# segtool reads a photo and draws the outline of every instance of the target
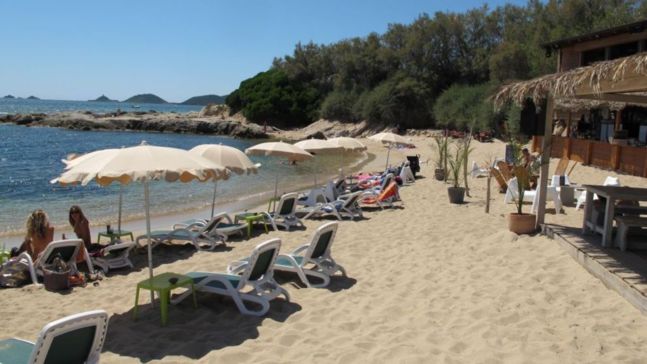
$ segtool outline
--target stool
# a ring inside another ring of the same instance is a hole
[[[138,311],[138,304],[140,289],[144,289],[159,293],[158,294],[160,299],[161,319],[162,326],[166,326],[168,319],[168,304],[170,300],[170,291],[179,287],[190,287],[193,297],[194,308],[195,306],[197,309],[197,304],[193,280],[192,278],[184,275],[173,273],[164,273],[142,281],[137,284],[135,303],[133,314],[133,318],[136,319]],[[169,280],[174,278],[178,281],[173,284]]]

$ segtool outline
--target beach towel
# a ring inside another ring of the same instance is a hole
[[[0,287],[5,288],[15,288],[20,287],[31,282],[29,267],[29,263],[24,258],[18,257],[14,257],[3,264],[0,269]]]

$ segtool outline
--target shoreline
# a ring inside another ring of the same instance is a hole
[[[140,111],[97,113],[89,111],[64,111],[66,112],[14,114],[0,114],[0,123],[7,123],[29,127],[41,126],[86,131],[139,131],[169,133],[186,134],[184,133],[228,136],[249,139],[264,139],[269,138],[269,134],[260,125],[250,122],[236,115],[231,116],[223,114],[213,115],[205,115],[201,112],[194,112],[180,113],[172,112]]]
[[[211,203],[205,203],[192,208],[183,208],[151,214],[151,230],[169,229],[175,223],[194,218],[208,218],[211,212]],[[219,202],[217,197],[214,213],[225,212],[231,214],[252,209],[261,211],[267,209],[267,202],[274,194],[273,188],[269,190],[247,194],[238,199]],[[145,218],[142,213],[122,216],[122,230],[131,231],[135,237],[145,233]],[[363,168],[374,168],[371,163],[377,159],[376,155],[367,151],[360,160],[348,165],[344,166],[345,173],[354,173],[359,171]],[[9,232],[0,233],[0,238],[7,249],[19,246],[24,238],[24,231],[19,233]],[[286,185],[280,188],[290,192],[306,192],[312,187],[311,183],[303,182],[295,185]],[[73,236],[73,231],[68,225],[60,224],[55,226],[55,240],[58,240],[63,233],[68,237]],[[90,223],[91,236],[95,240],[99,232],[105,231],[105,225],[101,223]],[[338,175],[329,175],[324,177],[326,181]],[[113,229],[117,228],[116,222],[111,224]]]

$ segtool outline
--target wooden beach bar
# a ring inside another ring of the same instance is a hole
[[[589,165],[600,168],[637,176],[647,177],[647,147],[639,147],[612,143],[590,139],[582,139],[557,136],[552,136],[551,158],[564,158],[578,162],[584,165]],[[542,153],[543,136],[534,135],[532,139],[532,151]]]

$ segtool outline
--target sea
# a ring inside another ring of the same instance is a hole
[[[103,188],[93,182],[85,186],[71,186],[65,187],[49,182],[62,173],[64,168],[62,160],[72,153],[80,154],[107,148],[116,148],[139,145],[143,140],[152,145],[189,149],[200,144],[220,144],[232,146],[242,150],[263,141],[239,139],[221,136],[119,131],[82,131],[45,127],[28,127],[9,124],[0,124],[0,248],[4,241],[15,242],[16,237],[24,234],[26,217],[35,209],[43,209],[48,213],[51,223],[57,228],[69,228],[68,213],[70,206],[75,204],[81,207],[94,228],[110,224],[117,226],[119,190],[123,193],[122,221],[126,222],[140,220],[144,215],[143,184],[134,183],[121,187],[117,183]],[[278,194],[313,187],[316,175],[319,182],[336,174],[341,166],[339,157],[320,155],[311,160],[290,165],[280,158],[251,156],[252,160],[262,165],[257,174],[243,175],[233,175],[228,181],[217,181],[217,206],[244,206],[272,196],[278,177]],[[204,209],[211,206],[214,187],[214,182],[169,183],[162,181],[156,181],[150,184],[151,212],[153,217]],[[69,107],[68,103],[52,103],[53,107],[49,109],[43,105],[51,102],[34,102],[38,105],[16,112],[57,112]],[[91,103],[85,108],[80,108],[83,104],[69,110],[85,110],[98,111],[94,105],[103,103]],[[181,109],[168,109],[171,105],[150,105],[152,110],[165,111]],[[359,157],[342,159],[346,163],[357,162]],[[0,111],[6,112],[0,105]],[[37,100],[20,100],[32,102]]]

